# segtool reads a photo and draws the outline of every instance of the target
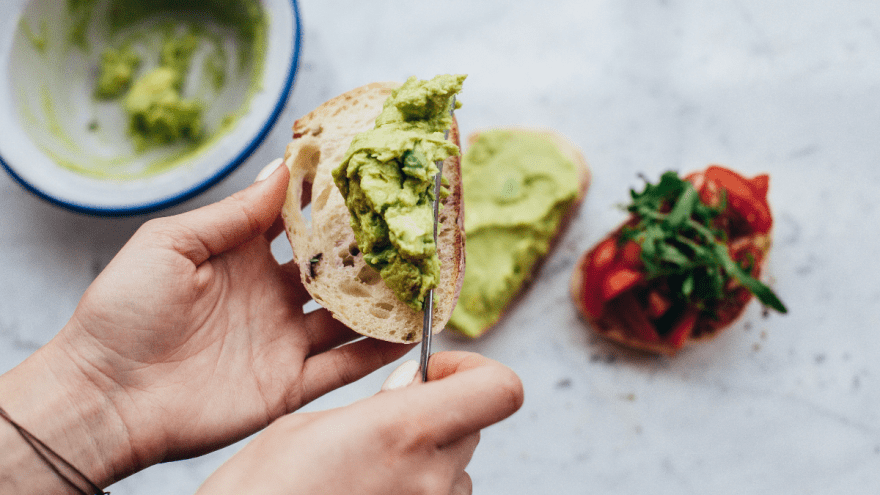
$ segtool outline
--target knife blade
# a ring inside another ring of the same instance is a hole
[[[421,346],[420,365],[421,377],[422,382],[426,382],[428,374],[428,363],[431,353],[433,317],[434,289],[431,289],[428,293],[424,305],[424,311],[423,326]],[[433,234],[435,245],[437,245],[437,237],[440,194],[442,175],[443,161],[439,160],[434,163],[439,170],[435,176],[433,208]],[[453,115],[456,103],[456,99],[454,95],[451,99],[450,115]],[[445,139],[449,139],[449,129],[445,131]]]

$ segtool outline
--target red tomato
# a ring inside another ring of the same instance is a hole
[[[603,281],[601,293],[602,299],[606,302],[611,300],[634,287],[639,283],[644,280],[644,273],[627,268],[619,267],[608,272]]]
[[[594,251],[590,265],[595,270],[604,272],[608,268],[609,268],[616,257],[618,252],[616,239],[609,238],[599,244]]]
[[[653,289],[648,292],[646,304],[646,312],[650,318],[657,319],[663,316],[673,306],[673,301],[668,296],[661,294],[661,292],[655,289]]]
[[[636,242],[631,240],[626,242],[620,250],[619,257],[620,265],[627,268],[636,269],[642,269],[641,254],[641,246]]]
[[[627,329],[631,332],[631,336],[635,337],[645,343],[659,343],[660,339],[659,335],[653,323],[650,321],[633,293],[627,293],[615,299],[615,304],[618,316],[625,322]]]
[[[666,339],[668,343],[676,349],[680,349],[684,344],[688,337],[690,337],[694,329],[700,312],[695,308],[688,308],[685,313],[672,329]]]
[[[758,197],[766,200],[767,195],[769,187],[769,176],[766,174],[761,174],[751,179],[751,183]]]
[[[733,171],[719,166],[710,166],[702,175],[702,181],[692,181],[696,184],[702,182],[700,189],[701,199],[708,204],[717,203],[720,190],[725,190],[728,208],[742,218],[749,226],[753,233],[768,233],[772,225],[772,219],[766,197],[769,179],[766,175],[761,175],[750,181]]]
[[[605,301],[602,297],[602,282],[607,271],[611,266],[617,254],[617,248],[616,239],[610,238],[603,241],[591,252],[587,256],[583,276],[583,290],[582,299],[586,312],[594,317],[599,317],[603,314]]]

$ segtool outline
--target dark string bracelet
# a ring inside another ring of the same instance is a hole
[[[0,407],[0,414],[8,423],[14,427],[19,434],[30,446],[36,453],[52,470],[61,479],[68,485],[83,495],[109,495],[109,492],[105,492],[92,482],[72,465],[37,438],[22,427],[9,416],[7,412]],[[73,480],[62,472],[62,468],[79,480]],[[82,488],[82,485],[86,485],[86,489]],[[63,467],[59,468],[58,464]]]

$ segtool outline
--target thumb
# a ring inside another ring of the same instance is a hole
[[[385,391],[396,390],[410,385],[417,382],[420,376],[420,362],[413,360],[409,360],[404,362],[390,374],[388,378],[382,384],[380,391]]]
[[[389,412],[396,410],[402,411],[416,419],[413,424],[425,427],[424,438],[439,446],[448,445],[508,417],[518,410],[523,404],[523,387],[520,378],[509,368],[498,362],[474,353],[455,351],[447,351],[433,354],[429,362],[428,373],[429,381],[411,386],[398,387],[390,392],[382,392],[373,398],[383,397],[382,407]]]
[[[182,214],[167,218],[175,232],[175,248],[197,265],[214,256],[234,248],[258,236],[271,227],[278,216],[284,203],[289,179],[289,171],[286,166],[278,166],[269,176],[234,194],[216,203]]]

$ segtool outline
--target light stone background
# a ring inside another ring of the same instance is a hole
[[[600,493],[768,493],[773,494],[876,493],[880,488],[880,255],[878,245],[880,166],[880,3],[869,1],[656,1],[548,0],[540,2],[450,0],[443,2],[302,0],[304,43],[300,68],[289,104],[269,139],[246,164],[210,192],[162,214],[185,211],[220,199],[249,184],[263,165],[282,153],[294,120],[328,98],[365,83],[450,72],[469,74],[458,115],[464,133],[491,126],[518,125],[556,128],[584,150],[596,177],[579,215],[519,306],[489,335],[475,343],[440,335],[435,348],[474,350],[511,365],[523,379],[527,398],[520,413],[487,430],[469,468],[477,494]],[[715,340],[671,359],[640,356],[600,341],[576,315],[566,289],[575,259],[624,218],[619,208],[641,173],[655,180],[666,169],[695,170],[712,162],[728,164],[747,174],[771,172],[770,200],[775,213],[775,246],[767,272],[791,313],[765,316],[754,303],[743,320]],[[42,202],[4,176],[0,177],[0,372],[12,367],[53,336],[68,318],[85,288],[147,217],[112,219],[76,215]],[[155,466],[109,488],[115,495],[190,494],[239,444],[197,459]],[[344,405],[376,392],[391,366],[308,405],[308,411]],[[279,259],[291,258],[283,240],[274,245]]]

